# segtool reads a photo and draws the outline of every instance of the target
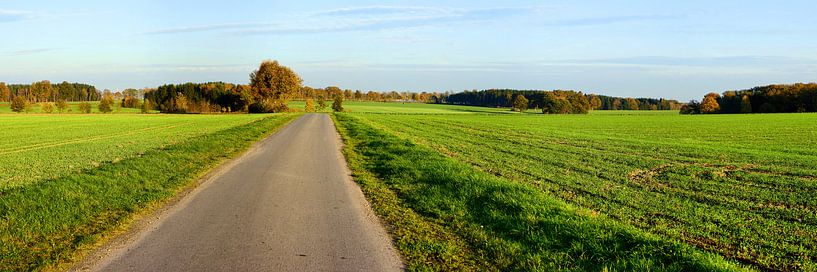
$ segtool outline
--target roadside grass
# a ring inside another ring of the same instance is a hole
[[[180,143],[146,151],[141,155],[116,162],[110,162],[82,172],[24,186],[16,187],[0,191],[0,271],[17,271],[40,270],[74,260],[77,249],[94,243],[111,230],[117,228],[132,215],[168,199],[200,177],[213,167],[245,150],[258,140],[272,133],[298,116],[298,114],[277,114],[250,123],[195,137]]]
[[[660,238],[611,219],[594,211],[570,205],[530,185],[511,181],[480,171],[465,163],[446,157],[434,150],[421,146],[371,125],[352,114],[335,114],[334,118],[345,143],[344,151],[356,182],[360,185],[375,211],[386,224],[409,271],[459,270],[464,271],[671,271],[737,271],[747,269],[725,260],[719,255],[703,252],[688,245]]]

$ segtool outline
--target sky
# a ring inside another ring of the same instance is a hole
[[[411,91],[455,91],[496,88],[531,89],[569,89],[616,96],[661,97],[683,100],[698,99],[708,92],[750,88],[758,85],[817,81],[817,18],[813,1],[696,1],[475,1],[168,1],[70,1],[0,0],[0,82],[27,83],[40,80],[81,82],[112,90],[153,87],[169,83],[222,81],[247,84],[250,74],[263,60],[273,59],[296,70],[306,85],[316,87],[337,86],[354,90]]]

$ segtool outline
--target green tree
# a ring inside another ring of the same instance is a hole
[[[521,94],[517,94],[515,100],[514,98],[512,110],[518,111],[521,112],[525,112],[528,108],[529,104],[529,100],[523,95]]]
[[[287,108],[286,104],[301,88],[302,80],[296,73],[289,68],[281,65],[276,61],[263,61],[258,70],[254,71],[250,76],[251,86],[254,96],[260,101],[265,100],[275,106],[274,111],[285,111]]]
[[[741,105],[740,112],[743,113],[752,113],[752,107],[750,99],[748,95],[744,95],[741,100]]]
[[[22,96],[20,95],[13,97],[10,107],[13,112],[17,112],[18,113],[25,111],[28,106],[28,101]]]
[[[342,104],[344,99],[342,94],[338,94],[340,95],[335,95],[335,96],[334,100],[332,104],[332,108],[334,112],[343,112],[344,109]]]
[[[68,108],[68,104],[66,100],[64,99],[60,99],[56,102],[56,106],[57,108],[59,113],[64,113],[62,112]]]

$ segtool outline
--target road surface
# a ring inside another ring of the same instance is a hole
[[[394,271],[402,269],[401,261],[392,246],[389,238],[373,214],[357,185],[350,179],[345,161],[340,152],[340,141],[331,119],[326,114],[306,114],[263,141],[211,181],[202,185],[169,210],[156,221],[134,235],[130,243],[115,249],[91,266],[89,270],[110,271]]]

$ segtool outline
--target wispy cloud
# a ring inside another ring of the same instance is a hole
[[[578,26],[599,25],[603,25],[619,23],[645,21],[664,20],[680,18],[682,16],[676,15],[659,15],[655,14],[653,15],[626,15],[618,16],[598,17],[594,17],[574,19],[557,20],[551,21],[546,21],[543,25],[550,26]]]
[[[47,52],[54,51],[61,49],[62,48],[35,48],[31,49],[28,49],[20,50],[9,52],[9,55],[17,56],[30,55],[43,53]]]
[[[487,21],[526,15],[538,12],[545,8],[539,7],[524,7],[472,9],[463,9],[428,7],[371,6],[353,7],[314,12],[298,17],[306,19],[293,19],[262,23],[234,23],[180,27],[155,30],[142,33],[149,35],[200,32],[226,30],[241,35],[276,34],[302,34],[355,31],[368,31],[398,28],[405,28],[471,21]]]
[[[25,20],[30,19],[34,17],[34,15],[28,12],[11,10],[0,10],[0,23],[13,22]]]

